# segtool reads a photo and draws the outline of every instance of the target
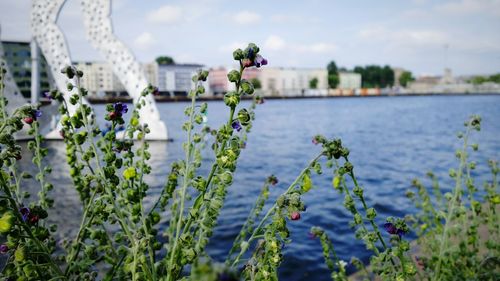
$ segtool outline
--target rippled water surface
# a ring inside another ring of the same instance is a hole
[[[226,202],[209,247],[209,252],[214,259],[223,261],[233,238],[237,235],[267,176],[274,173],[281,182],[271,192],[276,198],[320,149],[311,143],[311,137],[318,133],[330,137],[341,137],[343,142],[351,151],[350,157],[361,184],[365,187],[369,205],[374,205],[378,212],[378,223],[382,224],[387,216],[402,216],[416,211],[405,195],[412,178],[424,176],[427,171],[432,170],[441,178],[444,188],[449,186],[448,169],[457,166],[453,152],[461,145],[455,135],[470,114],[479,114],[483,119],[482,130],[472,138],[480,143],[480,152],[474,155],[479,167],[475,173],[482,181],[488,179],[486,160],[492,158],[500,159],[500,96],[427,96],[419,97],[338,98],[330,99],[270,100],[257,108],[255,122],[247,144],[241,155],[233,186],[230,187]],[[325,168],[323,176],[314,176],[313,181],[316,187],[303,198],[307,205],[307,211],[303,213],[301,221],[289,222],[292,241],[284,250],[285,260],[281,267],[282,280],[330,280],[323,258],[319,241],[308,238],[310,226],[320,226],[327,230],[340,257],[348,261],[353,254],[367,261],[368,255],[362,243],[354,239],[353,231],[349,227],[349,216],[342,206],[343,200],[331,186],[332,173]],[[153,173],[148,179],[152,187],[151,195],[148,199],[149,204],[159,193],[170,164],[182,156],[181,144],[184,137],[181,127],[184,120],[183,110],[187,103],[164,103],[159,106],[173,142],[155,142],[151,143]],[[48,159],[54,167],[52,179],[56,187],[53,192],[57,205],[52,219],[60,224],[64,235],[73,232],[79,223],[80,207],[76,194],[72,189],[65,162],[63,142],[48,142],[50,152]],[[217,128],[227,117],[228,111],[222,102],[210,102],[208,124]],[[96,106],[98,114],[104,113],[104,106]],[[208,150],[205,155],[210,159],[211,155]],[[207,174],[206,168],[200,171]]]

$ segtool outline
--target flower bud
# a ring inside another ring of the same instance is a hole
[[[160,221],[160,214],[159,216],[158,212],[152,212],[150,216],[151,216],[151,221],[153,225],[155,225],[159,223]]]
[[[0,219],[0,233],[5,234],[3,233],[8,233],[11,229],[13,224],[14,218],[14,214],[13,216],[12,212],[7,212],[3,214],[3,215]]]
[[[30,125],[34,122],[34,118],[30,117],[25,117],[23,120],[25,123]]]
[[[0,247],[0,254],[4,254],[8,252],[9,248],[6,244],[1,244]]]
[[[339,189],[341,180],[341,177],[339,176],[335,176],[332,181],[332,184],[335,189]]]
[[[240,60],[244,58],[244,54],[243,50],[242,50],[238,48],[239,49],[237,49],[233,52],[233,56],[234,60]]]
[[[200,95],[205,93],[205,87],[204,87],[201,85],[199,85],[196,90],[197,94]]]
[[[226,171],[226,172],[223,173],[220,177],[222,181],[224,184],[228,185],[232,183],[233,178],[231,173]]]
[[[366,213],[366,217],[370,220],[376,219],[375,218],[377,214],[374,208],[370,208],[368,209],[367,209]]]
[[[247,125],[248,125],[251,119],[251,117],[249,113],[246,109],[241,109],[238,113],[237,115],[238,119],[242,125],[246,126]]]
[[[303,178],[302,187],[301,187],[303,192],[308,192],[312,187],[312,182],[309,175],[305,174]]]
[[[353,166],[350,162],[346,162],[344,165],[344,168],[347,173],[348,173],[352,172],[353,168]]]
[[[198,80],[201,81],[206,81],[209,74],[210,73],[206,70],[202,70],[204,71],[200,71],[198,75]]]
[[[123,177],[127,180],[129,180],[135,178],[137,174],[136,175],[136,171],[135,167],[129,167],[123,171]]]
[[[235,82],[239,81],[240,77],[241,76],[239,71],[235,70],[231,70],[227,75],[229,81],[234,83]]]
[[[253,66],[253,61],[249,59],[245,58],[247,59],[243,59],[242,61],[242,65],[245,67],[249,67]]]
[[[357,186],[356,186],[353,188],[353,192],[356,196],[361,197],[363,196],[363,189],[361,187]]]
[[[294,211],[293,213],[292,211],[291,217],[290,215],[291,220],[299,220],[301,217],[300,213],[296,211]]]
[[[24,247],[18,247],[14,254],[15,261],[20,262],[24,261],[26,255]]]
[[[225,104],[230,107],[233,108],[239,103],[240,99],[236,92],[232,91],[225,94],[224,99]]]
[[[357,212],[354,216],[354,222],[356,225],[360,225],[362,222],[362,218],[360,214],[358,213]]]
[[[241,90],[243,94],[249,95],[253,94],[254,90],[254,87],[252,83],[247,80],[242,80],[241,83]]]

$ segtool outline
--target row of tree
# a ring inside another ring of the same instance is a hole
[[[373,65],[363,66],[357,66],[351,71],[353,72],[361,74],[362,80],[362,88],[381,88],[390,87],[395,84],[395,78],[393,69],[387,65],[383,66]],[[327,65],[328,77],[328,83],[330,88],[336,88],[340,82],[339,75],[339,71],[349,71],[345,68],[341,68],[339,69],[334,61],[332,61]],[[406,87],[409,82],[414,80],[412,73],[408,71],[404,71],[399,78],[399,82],[402,86]]]
[[[476,76],[471,79],[470,82],[476,85],[482,84],[487,82],[500,83],[500,72],[499,74],[495,74],[490,76]]]

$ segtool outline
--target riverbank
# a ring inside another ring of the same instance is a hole
[[[421,96],[481,96],[500,95],[500,93],[440,93],[434,94],[428,93],[424,94],[416,93],[407,93],[409,94],[391,95],[384,94],[378,95],[336,95],[314,96],[264,96],[264,99],[269,100],[296,99],[319,99],[342,98],[365,98],[388,97],[398,97]],[[128,103],[132,103],[132,98],[128,96],[122,96],[118,97],[106,97],[104,98],[88,97],[88,101],[92,104],[103,104],[119,102]],[[186,102],[192,100],[186,96],[154,96],[157,103]],[[223,97],[221,94],[216,96],[200,96],[197,100],[204,101],[222,101]],[[242,99],[251,100],[254,96],[242,96]]]

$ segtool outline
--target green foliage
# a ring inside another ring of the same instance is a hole
[[[160,56],[155,59],[155,61],[160,65],[166,65],[175,64],[175,63],[174,59],[168,56]]]
[[[356,229],[356,237],[364,241],[367,248],[374,252],[370,260],[370,273],[356,257],[351,259],[352,264],[357,267],[363,280],[373,280],[373,275],[383,280],[495,280],[500,272],[498,264],[500,234],[498,212],[500,201],[497,176],[500,170],[496,161],[490,160],[489,165],[493,176],[491,181],[484,183],[484,203],[480,203],[477,198],[478,189],[472,176],[476,163],[468,161],[470,151],[478,151],[478,145],[469,143],[470,132],[480,130],[481,119],[477,116],[473,116],[465,124],[466,130],[458,136],[464,140],[464,146],[455,154],[459,160],[458,170],[450,170],[450,175],[455,181],[455,188],[444,194],[434,173],[427,173],[432,182],[432,195],[418,179],[412,182],[416,192],[410,190],[407,194],[415,203],[420,212],[415,215],[409,215],[404,218],[387,218],[383,228],[390,234],[389,244],[383,237],[374,220],[378,214],[374,208],[367,205],[363,195],[363,189],[358,183],[353,171],[353,167],[348,160],[348,151],[339,140],[335,141],[331,151],[335,159],[344,158],[343,166],[336,159],[332,183],[333,187],[345,196],[344,206],[353,216],[352,227]],[[320,238],[326,264],[332,273],[332,280],[347,280],[345,270],[335,252],[334,247],[324,230],[314,226],[311,230],[312,235]],[[403,238],[410,230],[408,223],[413,223],[413,228],[418,237],[418,256],[410,256],[410,243]],[[320,143],[325,140],[322,136],[318,136],[313,140]],[[348,183],[353,183],[352,189],[348,187]]]
[[[362,86],[365,88],[383,88],[392,86],[394,83],[394,73],[391,67],[387,65],[382,67],[375,65],[369,65],[365,67],[357,66],[354,68],[354,72],[361,74],[362,78]]]
[[[219,266],[211,261],[205,250],[225,201],[228,188],[232,183],[238,160],[252,126],[255,106],[262,100],[257,97],[251,105],[245,108],[240,104],[241,96],[254,94],[254,84],[241,78],[245,69],[254,66],[259,67],[267,64],[256,44],[249,44],[246,50],[235,50],[235,57],[241,68],[228,77],[235,86],[235,91],[226,94],[225,99],[229,112],[227,121],[217,129],[208,128],[203,121],[208,107],[207,103],[198,104],[197,98],[205,92],[202,84],[209,72],[200,70],[193,78],[196,87],[189,93],[191,104],[184,110],[188,120],[183,126],[188,140],[182,144],[186,157],[173,163],[159,197],[151,209],[146,209],[144,202],[149,186],[144,178],[151,172],[149,145],[146,139],[150,129],[141,119],[138,111],[146,104],[144,97],[154,92],[154,87],[148,86],[134,106],[129,123],[125,124],[124,115],[128,113],[127,105],[119,103],[107,105],[104,118],[110,125],[110,131],[101,133],[91,107],[82,101],[87,91],[79,85],[83,73],[70,65],[61,71],[71,81],[67,88],[76,91],[68,101],[57,91],[50,92],[49,97],[60,102],[61,132],[66,148],[66,159],[73,184],[81,199],[83,210],[80,226],[75,237],[68,237],[56,254],[56,243],[51,233],[57,228],[46,223],[47,213],[54,203],[49,195],[53,187],[44,177],[51,171],[50,166],[42,165],[42,158],[48,154],[38,130],[38,119],[40,112],[38,106],[24,106],[9,115],[5,109],[8,102],[2,95],[0,106],[1,121],[0,126],[1,159],[0,188],[0,230],[7,243],[1,245],[1,252],[9,257],[1,274],[1,278],[26,280],[178,280],[182,278],[192,280],[215,280],[221,278],[221,274],[232,275],[243,262],[241,258],[251,254],[254,267],[247,263],[243,276],[256,276],[260,280],[275,280],[282,257],[282,246],[289,242],[286,220],[297,221],[305,208],[300,196],[312,189],[311,171],[321,172],[321,166],[317,161],[325,156],[325,150],[319,153],[264,215],[260,215],[269,196],[269,186],[277,183],[276,176],[269,177],[225,265]],[[23,181],[31,176],[20,171],[17,162],[21,157],[21,151],[13,137],[24,126],[29,126],[29,132],[35,139],[28,144],[38,171],[34,179],[40,183],[40,191],[34,201],[28,205],[22,189]],[[199,172],[202,162],[202,150],[210,147],[215,158],[207,176]],[[160,229],[157,225],[165,215],[169,225]],[[123,135],[117,134],[117,127],[126,125]],[[76,106],[72,113],[68,110],[67,101]]]
[[[328,84],[331,89],[332,87],[332,89],[337,87],[340,81],[339,78],[338,74],[329,74],[328,77]]]
[[[327,70],[328,74],[338,74],[338,69],[336,64],[335,61],[331,61],[327,66]]]
[[[401,86],[405,87],[407,86],[409,82],[414,81],[415,79],[412,75],[412,73],[408,71],[404,71],[399,78],[399,82]]]
[[[410,243],[403,238],[409,231],[406,219],[388,217],[384,226],[389,235],[384,235],[376,223],[377,211],[368,205],[349,158],[350,150],[338,139],[329,140],[319,134],[312,139],[319,151],[279,196],[271,200],[269,190],[279,182],[275,176],[268,177],[223,264],[212,261],[206,249],[224,204],[255,116],[254,109],[262,100],[256,95],[253,103],[245,107],[240,101],[243,95],[253,95],[255,84],[242,78],[246,68],[267,64],[256,44],[250,44],[244,50],[238,49],[232,55],[241,67],[227,75],[235,90],[224,95],[229,117],[216,129],[209,128],[204,122],[209,104],[199,102],[198,97],[204,93],[203,83],[209,73],[200,69],[192,79],[195,85],[189,94],[192,103],[184,110],[187,120],[182,127],[186,134],[186,140],[182,145],[184,157],[173,163],[166,173],[165,184],[152,207],[147,210],[145,202],[150,186],[145,180],[151,172],[149,145],[146,140],[150,130],[138,114],[147,101],[143,98],[156,90],[151,85],[146,88],[130,114],[126,105],[119,103],[107,105],[104,118],[110,125],[110,131],[101,133],[91,107],[83,101],[87,91],[79,85],[83,73],[70,65],[61,71],[71,81],[67,89],[77,89],[68,101],[57,91],[49,92],[50,98],[60,102],[61,132],[66,149],[66,160],[74,187],[80,196],[83,212],[77,234],[59,243],[53,238],[58,225],[48,225],[47,216],[55,201],[49,196],[54,186],[46,179],[52,168],[43,161],[48,152],[40,135],[38,119],[42,113],[38,105],[22,106],[9,114],[6,109],[9,100],[0,94],[0,253],[6,256],[6,263],[0,274],[1,280],[214,280],[277,280],[279,267],[284,259],[283,248],[291,242],[288,224],[299,223],[306,209],[303,195],[318,189],[314,175],[331,175],[333,188],[344,198],[344,206],[353,218],[350,224],[356,235],[372,253],[370,270],[384,280],[451,280],[458,276],[491,280],[498,276],[499,236],[497,206],[500,202],[497,176],[499,169],[496,161],[489,162],[494,179],[484,185],[485,205],[478,202],[476,185],[471,175],[476,163],[467,161],[469,150],[478,151],[478,144],[468,144],[469,131],[480,129],[480,118],[474,117],[465,124],[464,147],[456,153],[461,165],[449,173],[456,181],[454,192],[442,194],[436,179],[432,174],[434,199],[421,183],[414,181],[418,196],[409,192],[422,212],[413,218],[423,253],[421,259],[423,266],[416,264],[410,256]],[[320,239],[326,264],[331,271],[333,280],[346,280],[346,262],[340,260],[325,230],[313,226],[311,233]],[[25,126],[33,140],[27,143],[35,170],[34,175],[20,170],[21,148],[13,136]],[[22,189],[29,178],[39,183],[39,193],[32,198]],[[210,149],[214,159],[208,169],[201,169],[203,151]],[[486,224],[489,235],[487,239],[480,239],[478,229]],[[352,259],[354,265],[367,272],[360,260]],[[3,93],[3,72],[0,68],[0,93]],[[68,110],[67,102],[77,106],[73,113]],[[122,136],[116,131],[120,126],[126,126]],[[125,124],[124,115],[131,114],[129,123]]]
[[[339,83],[339,79],[338,70],[336,63],[333,61],[331,61],[327,66],[328,78],[328,82],[329,88],[333,88],[332,89],[336,88]]]
[[[498,74],[496,74],[488,76],[476,76],[471,79],[470,82],[476,85],[479,85],[487,82],[500,83],[500,73]]]
[[[309,88],[312,89],[317,89],[318,85],[318,78],[315,77],[313,78],[309,81]]]
[[[261,81],[257,78],[254,78],[250,79],[250,81],[253,85],[255,90],[256,89],[261,89],[262,87]]]
[[[455,153],[459,161],[457,170],[450,170],[450,176],[455,181],[455,185],[451,192],[444,193],[439,185],[437,177],[429,171],[428,176],[432,183],[432,194],[419,179],[413,181],[414,190],[409,191],[407,195],[413,200],[420,213],[410,217],[414,223],[414,227],[419,237],[417,241],[421,250],[419,261],[421,269],[421,274],[424,279],[441,280],[453,280],[459,276],[464,280],[495,280],[500,272],[498,265],[500,252],[499,242],[500,238],[499,219],[497,214],[500,195],[498,191],[498,181],[497,176],[500,170],[496,161],[490,160],[489,165],[493,178],[483,184],[483,203],[479,202],[478,186],[472,174],[476,168],[475,162],[469,160],[473,153],[478,150],[478,144],[469,144],[471,132],[480,130],[481,119],[477,116],[472,116],[464,125],[466,131],[458,133],[459,138],[463,139],[463,146]]]

